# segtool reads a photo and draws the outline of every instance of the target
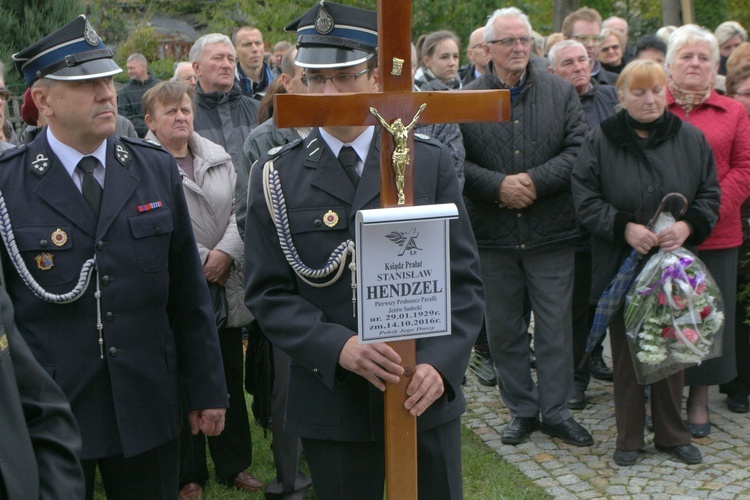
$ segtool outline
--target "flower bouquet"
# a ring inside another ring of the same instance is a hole
[[[715,281],[699,258],[683,248],[670,252],[660,251],[649,260],[628,291],[626,298],[625,315],[625,328],[639,384],[650,384],[665,378],[687,367],[696,365],[721,354],[724,311],[721,293]]]

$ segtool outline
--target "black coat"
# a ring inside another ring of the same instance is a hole
[[[8,500],[34,499],[38,498],[67,500],[84,497],[84,477],[78,458],[81,445],[80,433],[68,403],[62,391],[36,361],[15,325],[12,304],[4,288],[0,288],[0,393],[2,400],[0,407],[0,419],[3,435],[0,441],[0,492],[4,491]]]
[[[572,185],[577,214],[581,222],[592,234],[593,271],[591,297],[593,301],[597,300],[632,249],[625,241],[625,227],[630,221],[646,225],[667,193],[676,192],[683,194],[689,202],[689,207],[683,218],[692,228],[692,233],[685,245],[697,245],[707,238],[718,217],[720,194],[712,152],[704,136],[698,129],[667,112],[661,126],[653,131],[642,148],[634,131],[626,122],[626,111],[622,110],[589,133],[580,151],[572,177]]]
[[[3,245],[2,256],[8,291],[14,304],[17,326],[38,361],[65,392],[83,436],[82,460],[119,455],[127,457],[142,453],[176,438],[183,421],[178,391],[180,378],[185,382],[188,410],[227,407],[227,397],[220,350],[208,293],[176,162],[163,148],[137,139],[106,139],[106,176],[98,221],[60,161],[49,146],[46,134],[41,134],[31,143],[6,152],[0,159],[0,190],[3,194],[22,259],[35,280],[50,293],[66,293],[75,286],[83,263],[96,255],[98,269],[84,295],[77,300],[66,304],[49,303],[35,296],[22,281]],[[104,359],[100,359],[95,292],[99,280],[104,343]],[[36,258],[47,254],[53,266],[45,270]],[[162,206],[143,211],[138,207],[159,201]]]
[[[571,84],[545,71],[539,71],[530,63],[527,67],[526,83],[520,95],[512,105],[510,122],[467,123],[460,125],[466,153],[464,195],[479,248],[512,249],[530,249],[575,239],[577,235],[577,226],[570,189],[570,175],[578,148],[583,140],[586,128],[579,96]],[[536,186],[537,199],[531,206],[520,210],[498,207],[499,187],[506,175],[527,172]],[[490,60],[487,73],[467,86],[467,90],[505,88],[494,74]]]

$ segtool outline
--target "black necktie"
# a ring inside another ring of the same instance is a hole
[[[354,186],[357,187],[360,178],[356,170],[356,166],[359,158],[355,150],[350,146],[344,146],[339,152],[338,159],[348,177]]]
[[[102,195],[102,188],[94,176],[94,171],[99,161],[94,156],[84,156],[78,163],[77,168],[83,172],[82,191],[83,196],[96,216],[98,218]]]

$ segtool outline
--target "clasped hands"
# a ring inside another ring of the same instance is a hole
[[[656,234],[643,225],[631,222],[626,225],[625,234],[626,242],[640,254],[644,255],[648,254],[653,247],[660,246],[663,251],[674,251],[681,247],[686,239],[690,236],[691,232],[690,226],[682,220],[678,222]]]
[[[527,207],[534,203],[537,197],[536,188],[533,181],[528,173],[523,172],[518,174],[506,175],[499,187],[499,200],[498,205],[502,208],[522,209]]]
[[[405,369],[400,365],[401,358],[391,347],[384,343],[360,344],[357,336],[352,336],[347,341],[340,353],[338,362],[342,367],[363,377],[381,391],[385,391],[386,387],[384,382],[398,383]],[[419,416],[435,401],[444,393],[444,385],[442,377],[433,366],[424,363],[418,365],[407,388],[407,398],[404,405],[411,415]]]

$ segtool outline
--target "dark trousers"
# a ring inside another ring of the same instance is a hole
[[[183,426],[181,437],[182,450],[181,455],[180,486],[190,482],[205,483],[209,477],[206,459],[206,440],[214,463],[217,482],[227,485],[231,484],[236,475],[250,466],[252,459],[252,444],[248,414],[244,394],[242,335],[240,328],[226,328],[219,333],[220,346],[224,365],[224,370],[229,396],[230,406],[226,411],[224,431],[218,436],[207,437],[200,433],[192,437],[187,420]]]
[[[126,458],[119,456],[82,461],[86,485],[86,500],[94,499],[94,488],[97,465],[99,468],[107,499],[112,500],[141,499],[145,500],[166,499],[175,499],[178,489],[180,455],[179,448],[179,439],[175,439],[137,456]]]
[[[347,500],[355,498],[359,500],[383,500],[385,470],[384,445],[383,441],[351,442],[328,441],[302,438],[303,444],[312,475],[316,497],[328,500]],[[461,461],[461,434],[460,419],[456,418],[442,425],[418,434],[418,482],[419,498],[427,500],[456,499],[463,499]]]
[[[745,322],[747,319],[747,304],[743,302],[737,302],[735,310],[735,320],[734,324],[735,332],[735,353],[738,375],[734,379],[727,383],[720,385],[720,392],[729,396],[744,397],[750,396],[750,328]],[[738,268],[739,270],[737,285],[738,292],[744,289],[750,279],[746,273],[747,269]],[[744,245],[739,253],[741,261],[745,259],[746,249]],[[725,336],[731,334],[731,332],[726,332]]]
[[[645,400],[643,386],[638,384],[632,358],[625,331],[623,312],[622,308],[615,314],[610,326],[610,338],[613,360],[615,414],[617,429],[616,448],[625,451],[639,450],[644,446]],[[654,444],[670,447],[691,443],[691,435],[681,416],[682,397],[684,377],[684,371],[680,371],[673,375],[650,385],[651,403],[654,426]]]
[[[592,265],[591,250],[575,251],[574,278],[572,305],[572,328],[574,371],[574,386],[585,391],[588,387],[590,380],[590,367],[588,361],[579,367],[586,351],[586,345],[596,306],[591,304],[591,285]],[[601,351],[601,343],[594,349]]]
[[[266,498],[297,500],[303,499],[306,491],[310,486],[312,481],[308,475],[298,467],[302,451],[302,444],[299,437],[284,431],[285,410],[288,391],[289,370],[290,358],[286,353],[274,346],[273,350],[274,364],[274,383],[272,397],[272,415],[271,419],[272,437],[272,447],[276,476],[267,486],[265,490]]]

